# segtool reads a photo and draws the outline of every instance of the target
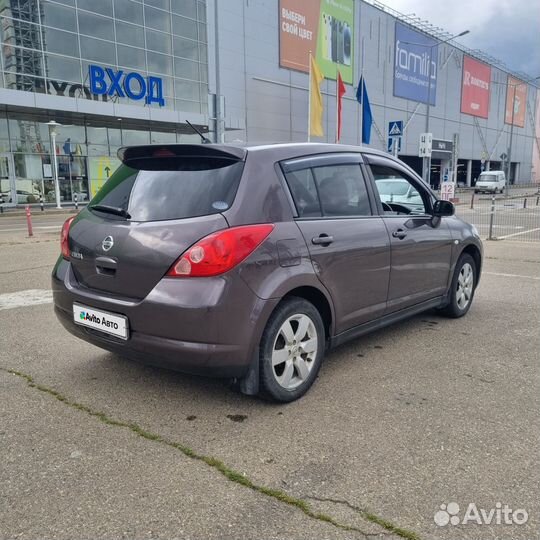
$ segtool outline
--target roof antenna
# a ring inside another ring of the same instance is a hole
[[[204,135],[192,124],[187,120],[185,120],[186,122],[192,130],[196,132],[201,138],[202,142],[202,144],[211,144],[212,142]]]

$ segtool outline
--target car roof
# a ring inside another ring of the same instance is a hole
[[[360,153],[386,157],[398,161],[387,153],[367,147],[362,146],[322,143],[298,142],[296,143],[252,144],[219,144],[215,143],[201,144],[158,144],[122,147],[118,151],[118,157],[123,163],[138,168],[136,164],[137,160],[146,158],[159,151],[167,152],[170,156],[196,158],[215,158],[219,157],[236,161],[246,159],[248,155],[259,155],[264,158],[279,161],[320,154],[335,153]]]
[[[289,155],[295,154],[299,157],[315,154],[353,152],[354,153],[366,153],[383,156],[390,156],[387,153],[364,146],[312,142],[296,142],[294,143],[280,143],[258,144],[250,144],[242,146],[250,153],[255,153],[264,152],[273,153],[280,159],[282,154]]]

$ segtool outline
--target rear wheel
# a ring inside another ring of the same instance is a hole
[[[450,289],[449,298],[449,302],[442,311],[446,315],[453,318],[458,318],[466,314],[470,308],[473,300],[476,284],[476,265],[472,256],[464,252],[460,257],[456,266]]]
[[[292,297],[283,301],[276,309],[268,322],[262,337],[260,347],[260,367],[261,389],[264,394],[274,400],[282,402],[289,402],[297,399],[304,395],[314,382],[321,365],[324,354],[325,336],[324,327],[320,314],[313,304],[303,299]]]

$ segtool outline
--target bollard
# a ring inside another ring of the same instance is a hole
[[[495,209],[495,197],[494,195],[492,196],[491,209],[490,216],[488,240],[493,240],[493,225]]]
[[[527,207],[527,198],[524,198],[523,207],[523,209],[526,209]]]
[[[44,204],[43,197],[40,193],[40,209],[43,213],[44,209]]]
[[[475,193],[476,192],[472,191],[471,201],[470,205],[470,209],[473,210],[474,208],[474,199]]]
[[[0,194],[0,213],[2,213],[3,215],[4,211],[3,205],[4,203],[3,196],[4,195]]]
[[[78,197],[76,193],[75,192],[74,197],[75,209],[78,210]]]
[[[540,198],[540,196],[537,196],[536,201],[536,206],[540,205],[539,204]]]
[[[33,232],[32,223],[30,206],[28,205],[27,204],[25,211],[26,209],[26,215],[28,232],[28,236],[31,237],[33,236]]]

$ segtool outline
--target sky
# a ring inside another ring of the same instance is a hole
[[[471,49],[479,49],[504,62],[511,70],[524,72],[532,78],[540,75],[540,1],[535,0],[445,0],[381,0],[381,2],[404,14],[415,14],[419,17],[454,34],[469,30],[469,34],[456,41]]]

